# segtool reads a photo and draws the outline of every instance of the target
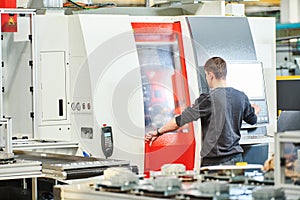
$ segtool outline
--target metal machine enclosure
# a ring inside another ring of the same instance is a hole
[[[38,36],[37,47],[37,63],[39,67],[37,79],[37,109],[34,126],[36,130],[34,137],[41,139],[65,141],[75,141],[80,143],[81,151],[90,156],[104,157],[101,147],[101,127],[105,124],[112,126],[114,141],[114,152],[111,158],[129,160],[133,164],[137,164],[143,173],[144,169],[145,147],[144,141],[145,127],[145,119],[142,80],[140,65],[132,24],[137,22],[160,23],[180,21],[187,76],[187,80],[190,97],[189,101],[193,101],[199,94],[198,86],[196,61],[189,28],[185,16],[171,17],[142,17],[121,15],[80,14],[66,15],[59,11],[47,11],[46,15],[37,15],[36,30]],[[276,116],[275,102],[275,64],[275,46],[274,19],[258,18],[247,18],[252,36],[257,59],[263,62],[266,83],[266,91],[269,109],[270,124],[267,128],[269,134],[274,133]],[[194,135],[196,143],[194,153],[188,154],[195,158],[194,166],[198,167],[199,161],[198,154],[201,144],[198,143],[200,136],[200,124],[196,121],[193,125],[195,130]],[[243,141],[248,144],[258,144],[266,141],[254,140]]]

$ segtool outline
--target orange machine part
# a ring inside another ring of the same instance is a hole
[[[1,28],[2,32],[17,32],[17,15],[15,14],[2,14],[1,17]],[[1,0],[0,3],[0,8],[16,8],[16,0]]]
[[[161,169],[162,165],[173,163],[180,163],[185,165],[187,170],[192,170],[194,167],[195,145],[195,141],[193,124],[189,122],[182,130],[189,130],[184,132],[179,130],[177,134],[166,134],[158,138],[150,148],[149,143],[145,143],[145,149],[144,172],[146,176],[149,176],[150,171],[156,171]],[[132,23],[135,35],[135,40],[139,42],[172,41],[177,40],[178,42],[180,57],[181,71],[176,71],[172,77],[175,107],[175,112],[181,112],[183,108],[177,107],[176,102],[185,97],[187,106],[190,106],[189,94],[186,69],[181,30],[180,22],[175,22],[173,23]],[[178,82],[184,85],[181,85],[175,84],[175,79],[181,80]],[[176,37],[172,37],[169,33],[175,33]],[[151,35],[151,37],[141,37],[147,34]]]

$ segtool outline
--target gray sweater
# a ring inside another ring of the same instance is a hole
[[[257,117],[255,114],[254,109],[251,105],[247,96],[242,92],[230,87],[224,88],[216,88],[207,93],[201,94],[199,98],[196,99],[194,104],[183,111],[182,114],[176,117],[176,122],[178,126],[182,126],[188,122],[195,121],[201,118],[202,136],[202,140],[201,157],[204,158],[219,161],[232,155],[243,152],[242,147],[238,144],[241,136],[240,131],[243,120],[252,125],[257,122]]]

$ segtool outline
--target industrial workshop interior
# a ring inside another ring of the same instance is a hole
[[[0,87],[2,91],[0,98],[0,200],[121,200],[125,199],[154,200],[159,199],[200,200],[300,200],[300,0],[294,0],[125,0],[0,0],[1,34],[0,47]]]

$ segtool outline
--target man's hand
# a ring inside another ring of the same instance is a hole
[[[149,142],[150,144],[149,143],[150,147],[154,141],[160,136],[166,133],[177,130],[180,127],[176,124],[176,120],[177,119],[173,118],[163,126],[160,128],[156,130],[152,131],[145,135],[145,143]]]
[[[258,115],[260,111],[260,107],[256,104],[251,104],[251,105],[254,109],[255,110],[255,114]]]
[[[145,143],[151,142],[149,143],[151,144],[149,144],[151,148],[153,142],[159,137],[159,136],[156,130],[155,131],[149,132],[149,133],[145,135]]]

